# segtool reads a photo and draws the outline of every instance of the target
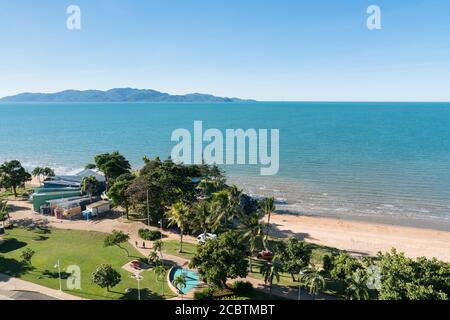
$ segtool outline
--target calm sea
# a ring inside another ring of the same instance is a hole
[[[18,159],[29,168],[39,165],[52,166],[60,173],[81,167],[93,161],[94,154],[118,150],[128,158],[136,168],[140,166],[144,155],[168,157],[174,144],[170,140],[172,131],[178,128],[193,129],[194,120],[202,120],[204,128],[217,128],[223,130],[230,128],[272,128],[280,130],[280,173],[275,177],[259,177],[259,167],[225,167],[231,180],[255,195],[275,195],[280,209],[301,214],[371,219],[426,226],[433,224],[441,228],[450,229],[450,103],[277,103],[200,104],[26,104],[0,104],[0,161]]]

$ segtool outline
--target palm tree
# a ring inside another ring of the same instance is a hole
[[[149,254],[148,259],[148,263],[152,266],[153,266],[157,265],[160,260],[160,259],[156,251],[151,251]]]
[[[249,240],[250,250],[250,255],[249,260],[250,270],[251,274],[253,272],[252,265],[252,257],[257,245],[259,239],[263,231],[263,226],[260,222],[260,214],[256,211],[250,214],[242,221],[244,232],[244,238],[247,238]]]
[[[278,257],[274,257],[274,258],[271,263],[266,263],[261,266],[261,268],[260,273],[264,276],[264,280],[266,284],[269,283],[269,291],[272,295],[272,291],[273,281],[275,278],[278,283],[280,280],[280,275],[282,271],[282,265],[281,261]]]
[[[99,186],[99,182],[95,177],[91,176],[83,178],[82,182],[82,186],[81,191],[88,194],[90,199],[90,202],[92,202],[92,197],[98,192]]]
[[[347,278],[346,283],[347,284],[345,292],[346,297],[351,300],[369,300],[369,293],[367,285],[367,278],[363,270],[357,270],[353,275]]]
[[[217,192],[213,194],[212,202],[213,212],[214,210],[215,219],[214,228],[217,229],[224,221],[225,225],[229,220],[230,214],[231,216],[230,209],[229,194],[228,190],[224,189]]]
[[[163,259],[163,253],[162,251],[164,244],[161,240],[158,240],[153,243],[153,248],[154,252],[159,252],[161,259],[162,261]]]
[[[32,174],[34,177],[38,178],[39,183],[40,187],[42,184],[41,180],[41,176],[45,175],[44,174],[44,168],[40,167],[37,167],[33,169]]]
[[[175,278],[172,283],[175,288],[177,289],[179,294],[181,295],[183,301],[183,296],[184,294],[182,290],[187,286],[186,276],[182,274],[176,277]]]
[[[325,280],[323,276],[321,274],[319,270],[314,267],[310,267],[305,270],[302,276],[302,279],[308,290],[311,295],[313,295],[314,299],[315,299],[318,293],[324,289],[325,285]]]
[[[202,232],[202,234],[206,234],[213,226],[212,217],[212,213],[210,204],[206,201],[202,201],[200,202],[194,206],[193,211],[194,215],[193,216],[193,222],[192,226],[194,232]]]
[[[54,170],[48,167],[44,167],[46,168],[43,168],[43,175],[48,178],[49,177],[54,177],[55,175],[55,174]]]
[[[260,204],[261,208],[261,209],[265,215],[268,215],[268,221],[267,223],[266,238],[265,240],[267,243],[269,235],[270,227],[271,214],[276,210],[275,204],[274,203],[275,201],[273,197],[272,197],[264,199]]]
[[[184,231],[186,228],[188,224],[189,207],[184,203],[184,202],[180,201],[176,203],[170,208],[170,209],[168,213],[169,227],[171,226],[175,226],[175,225],[179,228],[180,232],[180,248],[179,253],[183,253],[183,237]]]
[[[155,268],[154,267],[154,271],[158,281],[161,281],[162,285],[162,297],[164,297],[165,296],[164,291],[164,284],[166,280],[167,271],[164,265],[160,265]]]

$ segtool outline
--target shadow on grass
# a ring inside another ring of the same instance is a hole
[[[165,298],[164,297],[158,294],[153,292],[147,288],[144,288],[140,290],[140,294],[141,300],[162,300]],[[119,299],[121,300],[138,300],[139,295],[138,294],[138,290],[134,288],[132,289],[128,289],[126,293]]]
[[[34,268],[21,262],[14,259],[11,259],[0,256],[0,273],[4,274],[10,277],[14,277],[19,278],[25,274],[29,272],[34,270]]]
[[[42,276],[44,276],[51,279],[58,279],[59,277],[59,273],[54,271],[53,271],[46,270],[42,272]],[[69,273],[65,272],[61,272],[61,279],[65,280],[69,278],[72,275]]]
[[[27,243],[20,241],[14,238],[12,238],[4,241],[4,242],[0,247],[0,253],[2,254],[6,254],[10,252],[12,252],[25,247],[26,245],[27,247]]]

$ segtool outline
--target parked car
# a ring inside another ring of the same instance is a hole
[[[274,253],[268,250],[265,250],[258,253],[257,258],[260,259],[268,261],[272,261],[274,257]]]
[[[203,244],[208,240],[212,240],[217,239],[217,234],[205,233],[198,236],[197,239],[199,243],[199,244]]]

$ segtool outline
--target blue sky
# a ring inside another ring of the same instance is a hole
[[[125,0],[0,0],[0,97],[25,91],[52,92],[67,89],[107,89],[115,87],[151,88],[171,93],[205,92],[223,96],[234,96],[264,100],[405,101],[450,101],[450,0],[419,1],[311,0]],[[70,32],[66,27],[66,8],[72,4],[79,5],[82,11],[82,30]],[[370,31],[366,28],[366,8],[373,3],[382,8],[382,30]]]

